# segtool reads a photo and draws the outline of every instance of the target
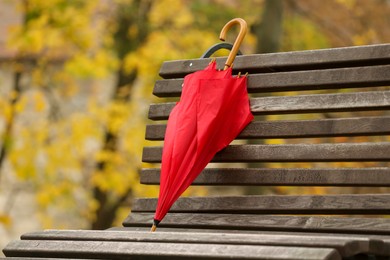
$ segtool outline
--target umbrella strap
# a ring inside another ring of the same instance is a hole
[[[221,49],[223,49],[232,50],[233,46],[233,44],[224,42],[225,43],[218,43],[212,46],[202,54],[200,58],[208,58],[217,51]],[[237,55],[242,55],[242,52],[239,50],[238,49]]]

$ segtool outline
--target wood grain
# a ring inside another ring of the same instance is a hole
[[[345,236],[324,236],[320,234],[314,234],[303,236],[299,234],[251,234],[203,232],[179,231],[157,232],[152,235],[147,231],[91,231],[87,230],[80,232],[80,230],[50,230],[43,232],[34,232],[23,235],[22,240],[58,240],[91,241],[108,241],[131,242],[153,242],[176,243],[218,244],[248,245],[286,246],[305,247],[323,247],[336,249],[342,257],[349,257],[357,254],[370,253],[380,253],[384,252],[384,243],[377,244],[378,250],[374,250],[371,246],[372,242],[369,238]]]
[[[204,244],[180,243],[135,242],[87,241],[49,241],[45,240],[27,241],[22,240],[11,242],[4,250],[5,256],[16,257],[30,256],[37,257],[74,257],[120,259],[143,259],[147,258],[160,259],[224,259],[228,258],[243,259],[342,259],[335,249],[323,248],[314,248],[294,247],[250,245]]]
[[[363,161],[390,161],[390,142],[380,142],[376,143],[347,143],[325,144],[297,144],[275,145],[231,145],[216,154],[211,162],[324,162]],[[143,162],[156,163],[161,162],[162,152],[162,147],[144,147],[142,158]]]
[[[270,92],[293,91],[300,91],[324,89],[333,89],[371,87],[382,86],[386,86],[390,85],[390,65],[384,65],[380,66],[345,68],[322,70],[296,71],[292,72],[263,73],[257,74],[249,74],[247,83],[248,93],[261,93]],[[180,97],[182,88],[183,79],[176,79],[159,80],[154,84],[153,95],[160,97]]]
[[[161,227],[188,228],[228,229],[236,230],[277,231],[293,231],[316,232],[355,234],[390,235],[390,219],[382,218],[357,218],[347,217],[343,218],[337,217],[290,216],[268,215],[244,214],[210,214],[176,213],[168,213],[164,220],[160,223]],[[155,213],[132,213],[127,217],[123,223],[124,226],[150,226]]]
[[[323,94],[309,95],[287,96],[275,96],[256,98],[250,99],[250,106],[251,110],[254,115],[285,114],[304,113],[336,112],[359,111],[384,110],[390,109],[390,91],[372,91],[370,92],[363,92],[336,94]],[[167,119],[171,111],[176,104],[172,102],[167,103],[151,104],[148,117],[153,120],[158,120]]]
[[[235,59],[234,66],[234,70],[252,73],[259,72],[275,72],[279,71],[327,69],[331,68],[352,67],[375,65],[389,64],[390,56],[390,44],[380,44],[376,45],[338,48],[315,50],[260,54],[239,56]],[[159,73],[162,78],[175,78],[182,77],[187,74],[203,69],[207,66],[211,59],[194,59],[190,60],[167,61],[163,63]],[[217,58],[217,63],[219,68],[223,68],[223,65],[226,59],[225,57]]]
[[[251,214],[324,214],[341,214],[345,215],[352,214],[360,214],[373,215],[377,214],[390,215],[390,194],[367,194],[343,195],[339,194],[337,195],[302,195],[298,196],[278,195],[240,196],[197,197],[184,197],[177,200],[170,210],[171,213],[188,213],[192,212],[196,213]],[[157,199],[151,198],[136,199],[132,208],[132,212],[155,212],[157,205]]]
[[[196,178],[192,185],[232,185],[255,186],[347,186],[370,187],[390,187],[390,168],[382,167],[380,168],[315,168],[311,169],[307,168],[207,168]],[[141,184],[146,184],[155,185],[160,183],[160,169],[149,168],[147,169],[142,169],[140,175],[140,180]]]
[[[236,139],[256,139],[279,138],[297,138],[320,137],[358,136],[386,135],[390,134],[390,116],[384,116],[382,117],[367,117],[345,118],[331,119],[309,120],[291,121],[293,120],[265,121],[253,121],[238,135]],[[166,125],[164,124],[156,124],[154,125],[147,125],[146,130],[145,139],[150,140],[163,140],[165,135]]]

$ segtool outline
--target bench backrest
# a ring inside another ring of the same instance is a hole
[[[194,181],[193,185],[266,186],[322,186],[343,187],[338,194],[329,195],[283,196],[266,195],[194,198],[182,198],[171,208],[171,216],[160,225],[188,227],[183,223],[193,221],[195,211],[203,215],[189,225],[197,227],[251,228],[252,214],[279,214],[273,226],[289,221],[294,230],[294,221],[310,220],[314,226],[318,224],[311,217],[285,218],[284,214],[306,214],[337,215],[366,214],[371,215],[390,214],[390,194],[385,193],[390,184],[390,44],[367,46],[240,56],[235,59],[234,72],[248,73],[248,88],[252,112],[256,117],[237,138],[235,142],[217,154],[208,168]],[[163,79],[156,82],[153,94],[162,98],[160,103],[150,105],[149,118],[157,122],[146,126],[146,140],[159,141],[164,139],[166,124],[160,121],[166,120],[180,94],[184,76],[206,67],[211,59],[196,59],[164,62],[159,73]],[[141,225],[150,225],[156,205],[156,199],[139,199],[134,204],[131,215],[124,222],[124,226]],[[161,163],[162,146],[144,147],[143,161],[149,163]],[[141,170],[141,183],[154,185],[159,183],[159,169],[157,164],[155,168]],[[357,192],[357,187],[372,187],[363,195],[361,190]],[[224,58],[217,58],[219,69],[223,67]],[[348,229],[348,224],[341,221],[338,228]],[[367,228],[373,232],[382,230],[381,226]],[[228,213],[240,217],[226,219]]]

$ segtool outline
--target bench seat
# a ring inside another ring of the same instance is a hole
[[[131,212],[123,222],[123,226],[101,231],[77,230],[50,230],[24,234],[20,240],[10,242],[3,251],[8,258],[22,259],[33,258],[134,259],[227,259],[390,259],[390,44],[238,56],[235,61],[233,73],[248,72],[248,90],[251,110],[256,118],[238,136],[234,142],[215,156],[209,166],[193,182],[193,186],[214,186],[224,194],[195,197],[183,197],[176,202],[154,233],[149,232],[157,202],[157,198],[137,198],[133,203]],[[150,106],[145,138],[156,144],[144,147],[142,160],[150,166],[140,171],[140,183],[147,185],[158,185],[162,152],[161,142],[164,138],[167,118],[180,96],[184,75],[206,68],[211,59],[193,59],[163,62],[160,72],[162,79],[155,83],[153,94],[161,99]],[[218,67],[223,67],[224,58],[217,58]],[[243,195],[228,194],[231,189],[240,191]],[[275,196],[276,192],[289,193]],[[321,187],[321,195],[315,191]]]
[[[76,256],[83,257],[95,255],[109,257],[120,249],[121,256],[141,256],[141,251],[137,250],[138,246],[145,251],[147,247],[150,254],[175,256],[179,257],[189,252],[193,256],[219,258],[225,258],[226,254],[244,258],[252,258],[247,253],[239,254],[243,250],[248,250],[257,255],[251,256],[256,259],[260,256],[264,259],[290,259],[296,257],[296,259],[340,259],[340,257],[349,257],[361,253],[384,253],[384,242],[373,238],[372,239],[356,236],[327,235],[319,234],[298,234],[268,233],[264,234],[248,233],[237,233],[184,231],[164,231],[153,233],[146,231],[138,231],[122,229],[113,231],[92,231],[66,230],[62,231],[52,230],[31,233],[23,235],[22,241],[9,245],[5,252],[12,256],[24,256],[24,254],[40,256],[43,249],[46,256],[50,250],[52,256]],[[276,253],[279,249],[287,252],[285,257]],[[208,251],[207,255],[203,250]]]

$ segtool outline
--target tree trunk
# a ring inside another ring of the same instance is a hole
[[[275,52],[279,51],[281,44],[282,29],[283,19],[283,0],[266,0],[264,4],[264,10],[261,19],[261,21],[253,25],[251,29],[255,35],[257,39],[256,49],[256,53],[266,53]],[[253,187],[246,187],[244,193],[250,195],[264,193],[267,188]],[[254,168],[259,168],[264,167],[264,164],[260,163],[251,163],[247,166]],[[263,140],[249,140],[248,143],[251,144],[264,144]]]
[[[0,175],[1,177],[2,168],[11,142],[13,125],[14,125],[15,114],[16,114],[15,110],[15,106],[18,101],[20,97],[21,91],[20,80],[22,75],[22,71],[16,71],[14,75],[14,80],[12,90],[13,93],[11,98],[10,105],[11,109],[9,117],[6,121],[5,131],[4,132],[3,136],[2,145],[0,149]]]
[[[253,25],[252,30],[256,36],[257,40],[256,49],[256,53],[266,53],[275,52],[279,51],[281,43],[282,30],[283,20],[283,0],[266,0],[265,3],[264,10],[262,15],[261,22]]]

